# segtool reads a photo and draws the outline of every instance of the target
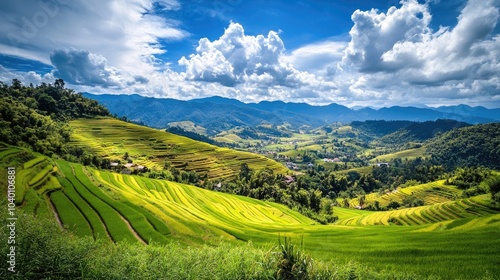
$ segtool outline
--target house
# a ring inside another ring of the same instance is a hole
[[[295,180],[292,176],[288,175],[287,174],[284,178],[284,182],[287,184],[289,184],[295,182]]]
[[[287,162],[286,161],[285,166],[288,168],[292,170],[299,170],[299,169],[296,163],[291,162]]]
[[[111,162],[110,165],[110,167],[115,168],[119,166],[119,163],[117,162]]]
[[[135,170],[140,171],[145,171],[147,168],[145,166],[139,165],[135,167]]]
[[[389,163],[377,163],[377,166],[380,167],[389,167]]]
[[[129,169],[136,166],[136,164],[132,163],[128,163],[122,166],[126,167],[125,168]]]

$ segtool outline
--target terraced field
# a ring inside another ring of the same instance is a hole
[[[482,196],[471,198],[432,204],[432,205],[408,208],[396,210],[388,211],[372,212],[351,210],[348,215],[343,215],[337,223],[341,225],[388,225],[393,224],[397,225],[412,226],[429,224],[460,219],[467,219],[491,215],[500,213],[499,211],[491,208],[487,203],[488,197]],[[356,211],[360,214],[354,215]]]
[[[243,197],[214,192],[182,184],[160,180],[152,180],[137,176],[129,176],[113,173],[103,172],[94,170],[93,174],[100,184],[114,192],[121,195],[131,202],[153,213],[165,222],[172,234],[179,237],[187,235],[196,238],[196,236],[221,236],[231,239],[249,240],[249,236],[258,237],[263,232],[267,233],[289,231],[314,223],[296,212],[292,211],[280,204],[265,202]]]
[[[9,166],[14,166],[18,165],[16,169],[16,194],[15,201],[16,205],[22,205],[30,213],[41,216],[50,216],[50,204],[46,195],[52,191],[62,189],[62,187],[52,175],[57,169],[50,160],[40,154],[31,152],[22,148],[13,147],[2,144],[0,147],[0,162]],[[22,164],[16,164],[26,156],[32,157],[32,159]],[[5,173],[0,178],[1,182],[6,182]]]
[[[394,159],[406,159],[410,160],[414,159],[418,157],[425,157],[426,149],[426,147],[421,147],[419,148],[415,148],[392,153],[378,156],[372,159],[371,162],[387,162]]]
[[[280,205],[227,194],[208,191],[195,187],[171,182],[96,170],[60,160],[53,161],[34,153],[35,157],[22,161],[24,149],[0,146],[0,159],[16,166],[18,182],[17,186],[25,195],[18,207],[24,211],[50,217],[56,213],[62,224],[77,235],[112,241],[125,241],[138,244],[178,242],[194,246],[227,242],[238,244],[249,241],[259,245],[275,244],[279,236],[291,236],[296,243],[303,238],[305,251],[317,259],[335,260],[341,263],[355,261],[382,271],[403,271],[424,277],[433,276],[456,279],[477,279],[500,274],[497,256],[500,248],[500,210],[491,208],[487,196],[447,201],[426,206],[383,212],[373,212],[335,207],[333,212],[341,218],[336,225],[318,225],[298,213]],[[401,189],[399,194],[414,194],[434,188],[432,184]],[[454,192],[453,187],[437,182],[434,186],[447,193]],[[41,181],[45,182],[38,191],[32,188]]]
[[[403,204],[403,200],[411,196],[420,199],[424,202],[424,205],[429,205],[451,201],[461,196],[462,192],[463,191],[451,185],[444,185],[444,180],[440,180],[434,182],[407,187],[398,189],[381,195],[377,193],[372,193],[365,196],[365,206],[367,205],[374,204],[377,200],[380,206],[385,207],[392,201],[394,201]],[[357,197],[349,201],[350,206],[354,207],[360,203]],[[341,198],[337,202],[342,203]]]
[[[262,156],[251,153],[232,150],[211,145],[173,134],[109,118],[98,118],[94,119],[81,119],[70,122],[70,126],[74,129],[71,139],[73,145],[90,149],[98,154],[111,160],[123,160],[123,156],[127,152],[134,163],[146,166],[151,169],[163,170],[164,161],[170,161],[174,167],[187,171],[193,171],[199,174],[207,174],[210,179],[217,178],[231,177],[238,174],[242,163],[247,163],[253,169],[271,168],[276,172],[285,173],[289,170],[279,163]]]

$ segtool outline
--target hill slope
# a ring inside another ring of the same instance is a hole
[[[494,111],[489,109],[477,110],[469,110],[465,116],[455,112],[442,112],[431,108],[397,107],[383,108],[376,110],[369,108],[358,110],[353,110],[341,105],[333,104],[322,106],[314,106],[303,103],[288,103],[280,101],[253,103],[248,104],[232,99],[216,97],[185,101],[170,99],[150,98],[137,95],[95,95],[86,92],[84,96],[97,101],[108,108],[111,112],[120,116],[124,116],[136,122],[142,122],[151,127],[164,128],[170,122],[191,121],[200,126],[207,128],[210,135],[214,135],[221,131],[243,125],[254,126],[264,123],[270,123],[276,125],[288,123],[295,127],[308,126],[312,128],[338,121],[343,122],[371,120],[397,120],[426,121],[446,118],[473,123],[482,123],[500,120],[499,116],[495,117]]]
[[[353,260],[380,270],[394,269],[408,273],[416,273],[419,278],[433,276],[473,279],[491,274],[496,275],[500,272],[495,257],[500,240],[496,238],[500,225],[500,215],[483,205],[480,198],[469,199],[473,207],[466,206],[465,200],[461,205],[451,203],[441,206],[435,206],[443,222],[418,226],[411,223],[406,226],[314,225],[310,220],[280,205],[237,196],[207,191],[196,187],[159,180],[94,170],[60,160],[55,162],[43,156],[32,155],[24,149],[3,146],[0,153],[2,167],[8,162],[17,168],[19,179],[24,178],[24,183],[19,182],[17,188],[27,190],[25,199],[18,203],[19,210],[49,217],[53,208],[63,224],[77,235],[93,235],[96,239],[129,241],[140,246],[141,242],[169,243],[174,240],[196,246],[200,243],[218,244],[223,240],[241,244],[241,240],[250,240],[259,245],[275,243],[279,235],[304,239],[304,249],[317,259],[330,260],[346,263]],[[381,215],[393,212],[370,212],[345,209],[335,209],[343,219],[354,218],[363,222],[365,214]],[[36,182],[45,181],[46,177],[50,191],[37,193],[32,191]],[[58,169],[41,176],[38,170],[50,165]],[[404,221],[406,216],[409,222],[414,216],[399,213],[397,217]],[[5,180],[0,180],[0,187],[6,191]],[[415,254],[419,254],[418,265],[414,264]],[[461,212],[467,217],[460,219]],[[30,171],[21,176],[24,170]]]
[[[450,131],[431,141],[427,146],[428,150],[436,161],[440,164],[447,166],[450,170],[456,167],[477,166],[483,166],[494,169],[500,169],[500,123],[491,123],[461,128]]]
[[[378,141],[388,143],[396,143],[400,144],[408,142],[422,142],[426,140],[430,139],[441,133],[444,133],[453,129],[470,126],[470,124],[458,121],[447,119],[441,119],[434,121],[429,121],[418,123],[413,123],[390,134],[383,137]]]
[[[169,162],[175,167],[187,171],[193,171],[201,175],[207,174],[210,179],[236,176],[239,172],[242,164],[247,163],[250,168],[255,169],[270,168],[276,172],[285,173],[289,170],[279,163],[260,155],[223,148],[200,142],[184,137],[158,130],[125,122],[111,118],[98,118],[94,119],[79,119],[70,122],[70,126],[73,130],[70,139],[72,145],[89,149],[101,156],[113,160],[122,160],[126,152],[136,164],[144,165],[151,169],[163,170],[165,161]]]

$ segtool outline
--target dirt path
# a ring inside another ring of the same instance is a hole
[[[53,212],[57,222],[61,228],[65,228],[64,227],[61,221],[58,213],[56,209],[55,208],[55,207],[50,199],[50,194],[48,194],[47,197],[50,207],[52,211]]]
[[[125,219],[122,215],[117,212],[122,220],[126,223],[129,229],[138,240],[145,245],[147,245],[147,244],[138,234],[133,228],[128,221],[128,220]]]

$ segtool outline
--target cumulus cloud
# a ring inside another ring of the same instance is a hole
[[[81,0],[44,0],[36,1],[4,1],[0,14],[0,53],[36,60],[47,64],[51,63],[49,55],[54,49],[67,48],[76,48],[103,55],[108,60],[109,64],[122,70],[145,75],[154,71],[158,68],[156,56],[165,52],[159,40],[179,40],[187,37],[189,33],[179,28],[179,23],[162,17],[155,14],[155,9],[176,10],[180,8],[180,2],[173,0],[142,0],[138,1],[132,0],[117,1]]]
[[[391,70],[388,66],[383,63],[382,56],[393,48],[396,43],[401,42],[419,42],[430,35],[430,30],[428,26],[431,19],[431,15],[428,10],[427,4],[420,4],[415,0],[404,1],[401,8],[392,7],[385,13],[373,9],[369,11],[364,11],[356,10],[351,17],[354,25],[350,31],[351,40],[348,45],[345,51],[344,64],[348,66],[352,65],[362,72],[373,72]]]
[[[107,60],[101,55],[91,53],[85,50],[77,50],[73,48],[69,49],[60,49],[53,51],[50,55],[51,62],[56,68],[54,75],[65,80],[70,83],[76,85],[100,86],[104,87],[114,86],[119,85],[115,80],[119,71],[115,68],[112,68],[107,65]]]
[[[237,23],[231,23],[220,38],[212,42],[206,38],[201,39],[195,53],[189,56],[189,58],[183,57],[179,60],[179,64],[186,67],[186,77],[191,80],[210,82],[216,82],[229,87],[244,83],[255,83],[267,86],[284,86],[294,88],[307,82],[307,73],[302,73],[284,60],[285,49],[284,44],[276,31],[270,31],[267,36],[261,35],[253,36],[245,35],[243,26]]]
[[[454,27],[442,27],[438,30],[432,30],[430,24],[432,17],[427,3],[421,4],[414,0],[403,0],[400,8],[392,7],[386,13],[375,10],[367,11],[355,11],[352,16],[354,25],[350,31],[351,40],[345,50],[342,62],[335,66],[341,70],[335,79],[344,81],[344,86],[359,97],[375,97],[377,93],[387,99],[399,99],[398,94],[412,92],[402,100],[415,100],[426,98],[462,99],[481,95],[500,96],[500,86],[498,82],[500,70],[500,36],[491,34],[499,20],[499,0],[469,0],[461,12]],[[354,76],[354,80],[345,83],[345,78]],[[394,96],[390,92],[400,92]]]
[[[9,70],[5,68],[0,64],[0,81],[4,82],[8,84],[14,79],[17,79],[26,85],[33,84],[35,85],[43,83],[53,83],[55,79],[52,73],[47,73],[43,75],[37,73],[33,71],[25,72],[16,72]]]
[[[320,75],[327,73],[328,66],[335,63],[339,62],[342,58],[347,43],[342,41],[325,41],[306,45],[294,50],[289,54],[286,55],[286,60],[296,68],[302,71],[305,71]]]

